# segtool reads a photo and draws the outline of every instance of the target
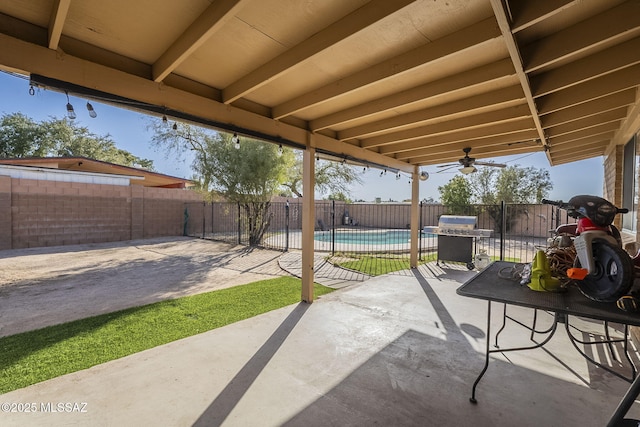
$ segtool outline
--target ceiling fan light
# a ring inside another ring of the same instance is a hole
[[[466,166],[459,169],[463,174],[470,174],[476,172],[477,170],[474,166],[470,165],[471,166]]]

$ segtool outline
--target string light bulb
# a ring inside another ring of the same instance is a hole
[[[178,127],[176,122],[175,121],[172,127],[173,130],[176,131],[178,130]]]
[[[279,145],[278,149],[277,154],[279,157],[282,156],[283,152],[283,148],[282,144],[279,144]]]
[[[168,127],[168,119],[166,115],[163,115],[162,120],[163,125],[166,127]]]
[[[70,103],[68,93],[65,92],[67,99],[67,103],[66,107],[67,113],[67,117],[72,120],[76,118],[77,117],[73,107]]]
[[[88,111],[89,116],[92,118],[96,118],[97,116],[97,114],[95,110],[92,105],[88,102],[87,101],[86,107]]]
[[[231,142],[235,144],[234,145],[235,149],[240,149],[240,139],[236,132],[234,133],[231,139]]]
[[[30,96],[34,96],[35,94],[35,90],[33,85],[31,84],[30,83],[29,91],[30,92],[28,92]]]

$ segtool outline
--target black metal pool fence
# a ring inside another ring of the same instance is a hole
[[[398,258],[408,258],[410,253],[410,205],[405,203],[381,203],[377,204],[347,203],[336,201],[315,201],[315,237],[314,244],[316,252],[348,256],[353,255]],[[264,208],[264,216],[256,217],[260,211],[256,206],[247,206],[237,203],[186,203],[184,209],[184,235],[243,245],[253,244],[266,248],[283,251],[302,249],[302,202],[298,198],[285,202],[269,202]],[[478,253],[483,251],[495,259],[508,260],[519,262],[531,262],[537,249],[545,247],[550,231],[562,223],[573,221],[565,211],[548,205],[524,205],[503,203],[499,205],[470,205],[452,212],[444,205],[419,203],[419,230],[426,226],[437,226],[439,217],[444,214],[451,214],[477,217],[477,228],[492,230],[491,237],[474,237],[473,252]],[[437,235],[420,232],[417,236],[420,260],[435,260],[437,251]]]

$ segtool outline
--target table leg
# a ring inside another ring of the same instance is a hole
[[[534,341],[535,330],[537,322],[537,309],[534,309],[534,313],[533,322],[531,330],[530,340],[533,341]]]
[[[635,380],[637,373],[635,366],[628,353],[628,343],[629,339],[628,332],[628,325],[625,325],[624,334],[624,338],[616,339],[611,339],[608,332],[604,334],[607,338],[606,343],[610,345],[614,343],[622,342],[624,346],[624,353],[631,369],[631,377],[627,377],[597,361],[585,353],[578,345],[579,344],[584,346],[591,345],[596,345],[603,344],[603,342],[597,341],[584,341],[579,339],[572,334],[570,328],[569,319],[565,323],[565,327],[567,335],[571,343],[579,354],[581,354],[587,361],[619,378],[629,382],[631,382]],[[615,355],[612,350],[612,358],[616,359]]]
[[[610,335],[609,330],[609,323],[608,321],[604,321],[605,336],[606,340],[609,350],[611,356],[615,361],[619,361],[616,356],[613,348],[613,344],[612,344]]]
[[[485,362],[484,366],[482,370],[475,381],[472,388],[472,395],[470,399],[471,403],[477,404],[477,401],[475,397],[476,391],[476,387],[488,368],[490,355],[490,336],[491,314],[491,302],[489,299],[488,303],[487,316],[487,326],[486,343]],[[506,311],[506,304],[505,309]]]
[[[620,426],[622,421],[623,421],[624,417],[635,401],[640,393],[640,376],[637,376],[631,385],[616,409],[606,427],[616,427]]]
[[[490,336],[491,314],[491,301],[488,301],[487,320],[487,332],[485,361],[485,365],[475,381],[472,388],[472,395],[470,399],[470,403],[477,403],[475,396],[476,392],[476,388],[478,384],[487,370],[489,363],[490,354],[499,352],[502,353],[534,349],[542,347],[551,340],[557,329],[557,325],[559,322],[559,315],[555,312],[553,323],[549,330],[549,335],[541,342],[531,346],[518,347],[490,350]],[[514,319],[510,318],[518,323],[523,324]]]
[[[507,305],[503,303],[503,322],[501,327],[496,334],[494,347],[499,348],[498,341],[499,336],[506,326],[507,317]]]

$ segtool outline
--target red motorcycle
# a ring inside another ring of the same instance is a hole
[[[593,300],[603,302],[613,302],[628,294],[634,282],[635,276],[634,264],[640,265],[640,253],[633,259],[622,247],[622,240],[619,230],[612,224],[616,214],[627,213],[628,209],[618,208],[605,199],[596,196],[584,195],[579,195],[571,198],[568,202],[547,200],[543,198],[542,203],[552,205],[567,210],[569,216],[577,219],[577,223],[560,225],[556,230],[556,235],[566,235],[571,236],[577,254],[573,267],[567,270],[567,276],[575,281],[581,292],[587,297]]]

